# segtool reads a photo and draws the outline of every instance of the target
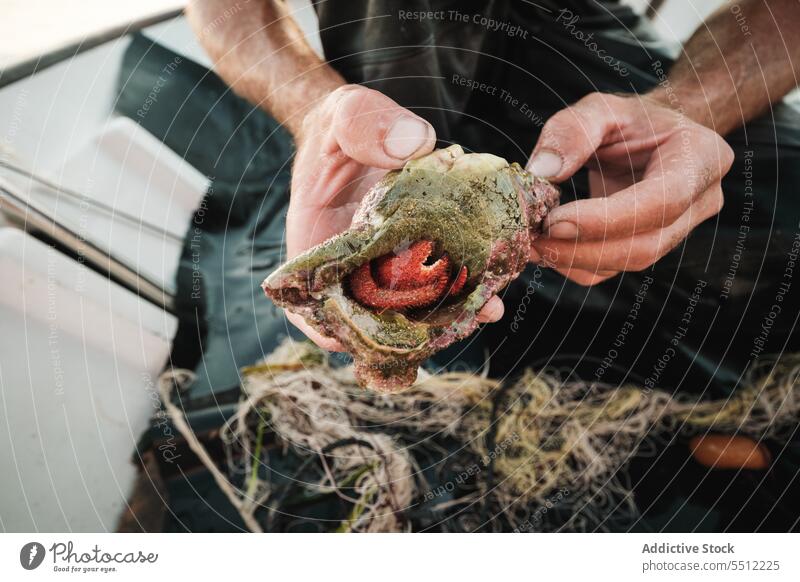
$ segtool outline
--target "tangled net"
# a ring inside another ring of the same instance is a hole
[[[636,508],[621,470],[655,429],[686,433],[714,430],[732,431],[758,438],[778,438],[796,424],[800,405],[797,385],[800,357],[794,354],[777,361],[764,361],[751,371],[743,387],[727,400],[699,401],[630,385],[620,387],[561,380],[556,374],[528,371],[508,386],[480,375],[461,373],[422,375],[412,390],[387,396],[358,388],[351,366],[334,367],[327,356],[309,343],[286,342],[261,363],[242,370],[244,396],[236,412],[220,433],[230,460],[227,475],[215,464],[171,400],[172,388],[192,382],[192,374],[177,369],[162,376],[160,385],[165,407],[179,430],[253,531],[273,523],[281,501],[271,481],[263,455],[266,434],[275,434],[284,449],[320,466],[319,478],[299,484],[317,495],[334,494],[351,506],[349,514],[338,524],[338,531],[402,531],[412,529],[406,516],[421,506],[438,509],[481,506],[481,512],[459,511],[460,527],[478,530],[501,515],[516,531],[538,530],[551,508],[569,516],[560,527],[573,530],[600,529],[613,511],[629,521],[637,518]],[[457,482],[476,481],[475,490],[460,497],[449,494],[458,490],[450,481],[433,490],[412,453],[444,437],[458,442]],[[230,475],[238,472],[247,478],[236,486]]]

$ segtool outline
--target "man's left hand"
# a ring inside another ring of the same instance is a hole
[[[585,164],[589,169],[590,198],[568,203],[553,210],[546,218],[543,237],[535,241],[531,260],[552,267],[579,284],[594,285],[624,271],[638,271],[647,268],[679,244],[697,225],[718,213],[723,203],[721,180],[733,164],[733,152],[720,135],[646,96],[623,97],[595,92],[554,115],[545,125],[528,166],[529,171],[557,182],[566,180]]]

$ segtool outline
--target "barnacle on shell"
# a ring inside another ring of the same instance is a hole
[[[357,378],[366,386],[391,393],[413,384],[419,364],[432,354],[469,335],[477,326],[476,316],[488,299],[517,277],[527,261],[531,244],[546,213],[558,203],[558,188],[491,154],[465,154],[460,146],[452,146],[407,163],[401,170],[389,172],[364,198],[348,230],[290,260],[267,278],[262,286],[266,294],[279,305],[302,316],[322,334],[337,338],[353,355]]]

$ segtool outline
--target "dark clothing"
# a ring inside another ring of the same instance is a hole
[[[535,142],[540,127],[549,116],[592,91],[644,91],[656,82],[649,65],[655,60],[668,60],[666,48],[655,42],[645,23],[627,7],[615,3],[495,1],[477,0],[422,0],[399,2],[368,0],[327,0],[316,4],[326,60],[350,81],[381,91],[432,122],[442,144],[458,143],[472,151],[491,152],[513,161],[525,162]],[[613,65],[590,53],[585,44],[594,44]],[[625,70],[614,69],[618,59],[623,59]]]

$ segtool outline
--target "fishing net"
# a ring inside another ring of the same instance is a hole
[[[246,526],[253,531],[280,529],[287,517],[300,518],[292,509],[298,498],[306,502],[334,495],[345,512],[317,519],[323,531],[496,530],[537,531],[556,529],[578,531],[626,527],[639,517],[623,468],[634,454],[644,455],[660,433],[689,435],[712,430],[741,433],[757,439],[779,438],[796,425],[800,402],[796,388],[800,362],[797,355],[758,364],[730,399],[701,401],[631,385],[617,386],[561,379],[556,373],[527,370],[513,382],[502,383],[476,373],[423,374],[411,390],[390,396],[360,389],[351,368],[306,342],[287,341],[261,363],[242,370],[242,397],[237,410],[218,434],[225,451],[225,463],[216,462],[192,432],[179,407],[173,401],[173,390],[192,383],[192,373],[177,369],[161,376],[160,387],[165,406],[176,426],[241,515]],[[296,456],[299,463],[289,473],[275,469],[275,454]]]

